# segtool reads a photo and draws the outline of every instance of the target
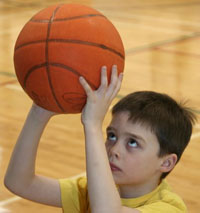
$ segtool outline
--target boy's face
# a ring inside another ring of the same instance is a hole
[[[112,173],[116,184],[121,185],[129,185],[138,186],[141,184],[147,184],[152,181],[154,182],[159,180],[161,174],[160,169],[161,161],[162,159],[158,157],[159,149],[159,144],[157,139],[155,135],[150,129],[145,126],[143,126],[139,123],[132,123],[129,119],[129,112],[122,112],[114,115],[112,120],[107,130],[107,136],[106,147],[109,160],[111,167]]]

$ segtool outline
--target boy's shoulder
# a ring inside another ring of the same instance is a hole
[[[173,192],[170,186],[164,179],[159,186],[153,191],[143,196],[137,198],[125,199],[121,199],[123,205],[130,208],[135,208],[139,210],[143,213],[154,213],[158,212],[167,213],[183,213],[187,212],[186,206],[181,198],[177,194]],[[67,205],[66,201],[73,199],[72,203],[76,203],[76,208],[84,209],[89,203],[87,187],[87,178],[84,176],[80,177],[71,179],[64,179],[60,180],[60,183],[63,200],[63,204],[69,208],[69,202]]]
[[[131,199],[133,202],[134,206],[131,207],[139,210],[143,213],[154,213],[158,212],[167,213],[186,213],[187,211],[186,205],[184,203],[180,196],[173,192],[172,189],[166,180],[163,180],[160,184],[155,190],[150,193],[135,199]],[[125,202],[124,205],[126,205]]]

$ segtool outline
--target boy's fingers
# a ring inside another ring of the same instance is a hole
[[[99,88],[100,92],[101,90],[105,91],[106,90],[108,85],[107,72],[107,67],[105,66],[104,65],[101,69],[101,83]]]
[[[113,100],[119,91],[120,90],[123,78],[123,73],[120,73],[118,79],[115,89],[114,88],[113,92],[111,96],[111,100]]]
[[[118,73],[117,70],[117,65],[113,65],[112,67],[111,80],[111,84],[110,82],[111,85],[115,84],[116,81],[118,77],[117,74]]]
[[[101,69],[101,83],[99,88],[98,89],[98,90],[101,94],[106,92],[106,97],[111,100],[116,96],[121,86],[122,78],[123,76],[121,72],[119,76],[118,75],[117,67],[118,66],[114,65],[112,66],[111,81],[108,87],[107,71],[107,67],[105,66],[104,65]],[[81,76],[79,79],[79,80],[87,95],[88,96],[92,94],[93,92],[92,88],[90,86],[84,78],[84,77]]]
[[[83,79],[85,78],[81,76],[80,78],[79,76],[79,81],[84,89],[87,95],[88,96],[92,91],[91,87],[89,85],[85,79]]]
[[[115,96],[119,90],[121,85],[122,76],[120,75],[118,76],[117,66],[115,65],[113,65],[112,69],[111,78],[111,82],[108,89],[108,97],[109,95],[112,100],[113,98],[113,96]]]
[[[101,72],[101,84],[104,84],[102,85],[107,86],[108,82],[107,77],[107,67],[105,66],[103,66]]]
[[[123,79],[123,74],[122,71],[119,75],[120,85]]]

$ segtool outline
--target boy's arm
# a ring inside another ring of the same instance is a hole
[[[86,163],[88,183],[88,187],[91,209],[93,213],[119,213],[123,212],[130,213],[137,213],[140,211],[128,208],[122,206],[119,194],[115,185],[112,175],[105,147],[102,130],[102,124],[106,113],[112,101],[117,94],[120,88],[122,79],[122,75],[117,76],[117,70],[116,66],[113,66],[112,71],[111,82],[108,86],[106,70],[106,66],[102,68],[101,80],[101,84],[98,90],[94,91],[90,88],[86,81],[82,78],[80,78],[80,82],[85,90],[87,95],[87,103],[82,113],[82,122],[84,126],[86,149]]]
[[[43,132],[45,127],[49,120],[54,114],[53,112],[50,112],[40,107],[33,104],[18,139],[11,157],[9,164],[4,181],[5,185],[9,190],[18,195],[27,199],[41,203],[49,205],[61,207],[61,200],[60,189],[58,180],[45,177],[41,176],[35,174],[35,163],[37,151],[38,146],[40,138]]]

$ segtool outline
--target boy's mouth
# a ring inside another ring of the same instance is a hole
[[[110,162],[110,167],[112,171],[123,171],[121,169],[114,164]]]

